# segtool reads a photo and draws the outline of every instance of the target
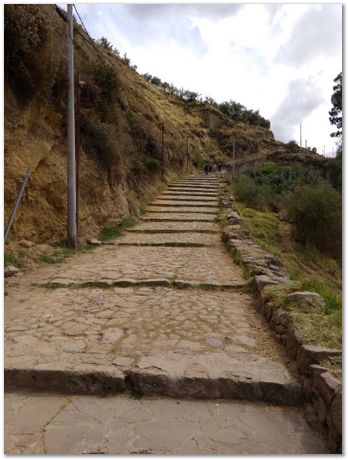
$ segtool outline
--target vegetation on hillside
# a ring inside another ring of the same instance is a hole
[[[267,120],[260,115],[258,111],[249,110],[241,104],[232,100],[223,102],[219,104],[211,97],[203,97],[198,93],[193,91],[175,87],[172,83],[164,82],[158,77],[146,73],[142,76],[152,84],[157,86],[165,92],[174,95],[183,100],[192,104],[196,104],[215,107],[231,119],[236,121],[240,121],[249,124],[263,127],[269,129],[271,125],[269,120]]]
[[[328,161],[322,169],[296,164],[289,166],[265,164],[259,170],[242,173],[237,176],[234,185],[236,199],[257,210],[278,212],[292,223],[292,236],[294,240],[304,245],[309,244],[314,245],[319,251],[327,253],[339,260],[341,253],[342,222],[341,199],[341,171],[335,159]]]
[[[233,184],[238,210],[244,219],[241,224],[249,231],[251,238],[267,251],[281,258],[291,278],[296,284],[287,288],[271,287],[267,288],[267,294],[274,304],[288,309],[301,332],[306,343],[334,347],[341,347],[342,313],[342,288],[341,253],[342,247],[341,176],[342,172],[340,158],[328,160],[321,168],[307,167],[296,163],[290,166],[274,164],[265,164],[258,170],[238,174]],[[286,298],[287,293],[294,289],[317,292],[325,299],[325,307],[306,310],[297,305],[288,305]]]

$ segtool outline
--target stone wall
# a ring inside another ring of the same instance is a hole
[[[328,439],[330,448],[335,453],[341,453],[342,449],[342,384],[325,368],[320,365],[321,359],[341,354],[341,350],[325,348],[317,346],[306,345],[303,341],[300,331],[296,328],[289,313],[281,308],[276,308],[265,293],[265,287],[270,285],[291,287],[292,283],[280,258],[268,253],[250,239],[248,231],[241,226],[242,218],[234,208],[234,197],[226,194],[222,197],[223,210],[227,219],[227,224],[223,232],[223,240],[236,259],[240,261],[250,275],[256,294],[256,306],[268,322],[275,336],[284,346],[289,356],[295,362],[304,385],[306,402],[305,407],[305,413],[308,423]]]

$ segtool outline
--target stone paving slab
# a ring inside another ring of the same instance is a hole
[[[5,423],[4,446],[5,454],[48,455],[81,454],[180,454],[184,455],[253,454],[325,454],[330,453],[321,439],[311,431],[304,419],[302,410],[295,408],[284,408],[260,403],[234,402],[222,400],[202,401],[190,401],[161,398],[143,398],[139,400],[120,395],[107,397],[87,396],[69,396],[51,394],[9,393],[4,396],[4,411]]]
[[[216,214],[203,213],[199,212],[193,214],[188,212],[165,213],[157,212],[153,212],[143,215],[141,221],[170,221],[174,222],[183,221],[189,222],[193,221],[200,222],[216,222]]]
[[[198,283],[219,286],[243,286],[246,282],[240,267],[235,265],[224,248],[220,247],[205,247],[201,248],[179,247],[136,247],[126,246],[122,247],[105,246],[92,253],[83,254],[77,263],[72,264],[66,263],[56,267],[52,270],[46,269],[46,273],[41,276],[42,283],[46,282],[72,284],[103,282],[112,284],[114,281],[129,280],[135,283],[143,280],[154,281],[159,279],[171,281],[176,280],[194,284]]]
[[[184,221],[180,222],[143,222],[139,223],[136,227],[128,229],[128,232],[136,233],[139,232],[212,232],[221,233],[220,227],[217,223],[211,222],[203,222],[189,221],[187,222]]]
[[[111,244],[123,244],[146,245],[177,244],[187,244],[213,246],[222,246],[221,236],[218,234],[196,233],[192,232],[188,233],[151,233],[153,234],[145,233],[130,232],[117,239]]]
[[[139,394],[161,394],[178,397],[226,397],[279,402],[292,405],[302,403],[302,393],[299,385],[286,368],[285,358],[280,348],[274,346],[273,339],[261,316],[255,313],[250,295],[239,292],[209,292],[194,289],[140,288],[82,289],[75,291],[67,288],[47,289],[35,287],[25,294],[20,290],[13,290],[5,300],[5,386],[24,387],[82,393],[120,392],[125,389],[127,377]]]
[[[217,207],[208,207],[192,205],[193,206],[155,206],[149,205],[145,210],[149,213],[155,212],[154,213],[187,213],[196,214],[194,213],[214,214],[215,217],[220,209]],[[191,218],[193,217],[191,214]]]

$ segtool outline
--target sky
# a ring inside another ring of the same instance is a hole
[[[300,144],[300,124],[302,124],[302,146],[317,147],[318,153],[334,156],[336,139],[329,136],[336,129],[328,122],[334,79],[342,69],[342,4],[279,4],[226,4],[130,4],[81,3],[76,5],[84,23],[93,38],[106,37],[121,54],[125,53],[138,68],[138,73],[150,73],[178,87],[183,87],[214,98],[218,102],[232,100],[241,103],[249,109],[259,110],[260,114],[271,121],[271,128],[276,139],[286,142],[293,140]]]

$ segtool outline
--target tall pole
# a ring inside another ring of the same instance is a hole
[[[300,147],[302,147],[302,123],[300,123]]]
[[[164,123],[161,124],[162,136],[162,170],[161,177],[163,183],[164,181],[164,149],[164,127],[165,127]]]
[[[68,245],[70,247],[75,248],[77,244],[76,215],[76,185],[75,150],[74,98],[74,81],[73,30],[73,23],[72,4],[67,4],[68,22],[67,45],[68,89],[68,125],[67,129],[68,135],[68,150],[67,173],[68,192],[67,203],[68,201],[67,217],[68,229],[67,227]]]
[[[235,173],[235,141],[233,141],[233,156],[232,171],[232,176],[234,179]]]
[[[77,237],[76,238],[78,243],[79,225],[79,219],[80,197],[80,85],[80,70],[77,74],[77,78],[76,105],[76,110],[75,129],[76,137],[75,135],[76,165],[76,233]]]
[[[189,170],[189,137],[187,133],[187,147],[186,152],[187,168],[187,173]]]

